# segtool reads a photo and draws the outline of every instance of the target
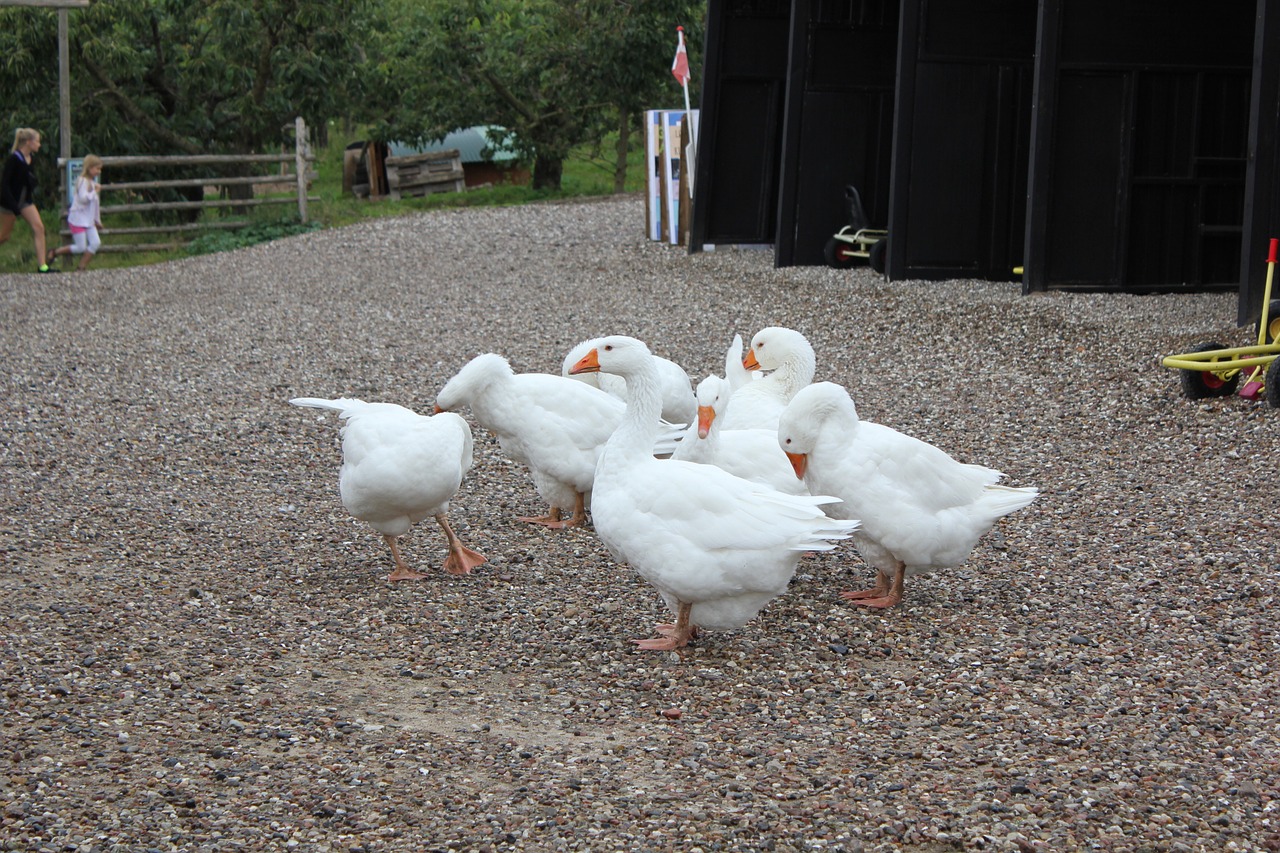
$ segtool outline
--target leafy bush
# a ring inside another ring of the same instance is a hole
[[[255,223],[238,230],[205,233],[191,241],[186,248],[189,255],[200,255],[232,250],[278,239],[322,229],[322,224],[314,221],[304,224],[294,221],[283,220],[276,222]]]

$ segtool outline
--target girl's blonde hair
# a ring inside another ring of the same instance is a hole
[[[101,167],[103,163],[101,156],[90,154],[83,159],[82,172],[86,173],[91,169],[95,167]]]
[[[16,151],[23,145],[29,141],[40,137],[40,133],[36,130],[32,128],[18,128],[15,133],[15,139],[11,151]]]

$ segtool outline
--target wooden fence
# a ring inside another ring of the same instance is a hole
[[[191,237],[210,230],[241,228],[253,223],[242,216],[248,208],[266,205],[296,204],[300,221],[308,222],[307,202],[320,200],[307,194],[315,158],[310,148],[305,122],[298,116],[294,126],[295,149],[292,153],[235,155],[102,156],[104,179],[112,179],[114,171],[134,167],[171,168],[185,171],[184,176],[170,179],[129,182],[102,182],[99,187],[100,200],[111,194],[123,195],[123,203],[108,205],[100,201],[100,212],[104,226],[99,232],[103,239],[100,252],[139,252],[176,250],[185,245]],[[140,214],[145,222],[148,213],[179,210],[226,211],[241,218],[110,227],[105,219],[112,214]],[[145,190],[202,188],[199,200],[140,202]],[[291,195],[239,198],[223,198],[229,187],[248,187],[250,196],[256,186],[290,188]],[[112,242],[111,235],[169,234],[172,238],[165,242]],[[262,164],[282,164],[278,173],[254,175],[243,174]],[[63,225],[60,233],[69,239],[70,231],[65,222],[67,208],[64,194],[62,211]],[[58,158],[60,173],[66,174],[67,160]],[[219,167],[235,167],[223,170],[236,174],[218,175]]]

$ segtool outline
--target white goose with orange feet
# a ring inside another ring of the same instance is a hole
[[[829,519],[821,508],[834,498],[789,495],[735,476],[714,466],[654,458],[651,449],[659,429],[660,395],[658,374],[648,347],[634,337],[612,336],[595,340],[586,355],[571,369],[575,373],[602,371],[627,379],[628,401],[624,419],[606,444],[597,468],[593,496],[593,519],[596,530],[617,561],[627,563],[656,588],[677,619],[657,627],[658,636],[635,641],[642,650],[674,650],[686,646],[700,628],[721,630],[741,627],[786,589],[803,551],[829,550],[858,525],[855,521]]]
[[[1004,475],[995,469],[959,462],[935,446],[879,424],[861,420],[846,388],[830,382],[818,382],[799,391],[785,409],[778,427],[778,442],[811,492],[836,495],[842,501],[825,505],[825,511],[837,518],[859,518],[862,526],[851,537],[864,559],[878,571],[873,588],[841,593],[842,598],[864,607],[887,608],[900,603],[906,576],[958,566],[966,560],[979,540],[1000,518],[1030,504],[1038,495],[1036,488],[1017,488],[998,485]]]
[[[349,398],[328,399],[301,397],[290,400],[292,405],[334,411],[345,423],[341,431],[343,459],[339,476],[341,502],[351,515],[370,524],[384,539],[390,548],[395,567],[389,581],[417,579],[427,576],[408,567],[396,542],[417,522],[433,516],[448,540],[448,553],[442,567],[453,575],[465,574],[486,561],[484,556],[464,546],[447,521],[448,506],[473,462],[473,441],[469,426],[459,415],[447,414],[425,416],[391,403],[371,403]]]
[[[568,377],[539,373],[515,373],[505,358],[489,352],[472,359],[449,380],[436,397],[436,411],[451,411],[468,405],[477,424],[496,435],[505,455],[528,467],[537,492],[550,507],[547,516],[518,518],[522,521],[557,528],[585,526],[598,457],[606,441],[623,418],[626,404],[603,391]],[[671,453],[680,434],[668,427],[651,452]]]

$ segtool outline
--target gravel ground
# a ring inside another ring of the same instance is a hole
[[[0,276],[2,653],[0,660],[0,849],[30,851],[419,850],[1280,851],[1280,727],[1277,718],[1277,412],[1239,398],[1189,402],[1158,358],[1208,339],[1245,344],[1232,295],[1020,295],[1016,284],[884,282],[868,270],[772,269],[770,252],[729,249],[696,255],[644,240],[640,200],[430,213],[311,234],[241,251],[130,270]],[[544,511],[528,477],[477,427],[477,461],[450,514],[462,538],[490,561],[463,579],[440,572],[444,540],[430,521],[404,537],[406,557],[431,578],[392,585],[383,541],[344,512],[337,495],[337,424],[285,404],[293,395],[356,396],[429,410],[437,390],[473,354],[496,350],[521,371],[556,371],[570,346],[595,334],[633,333],[698,377],[719,369],[730,337],[776,323],[804,331],[818,352],[818,377],[849,386],[863,414],[1042,489],[1038,502],[1000,522],[961,569],[910,579],[904,605],[887,612],[860,611],[837,596],[871,578],[851,547],[804,559],[790,590],[743,630],[705,634],[683,655],[637,651],[631,643],[666,617],[656,592],[611,558],[591,530],[549,531],[512,520]]]

